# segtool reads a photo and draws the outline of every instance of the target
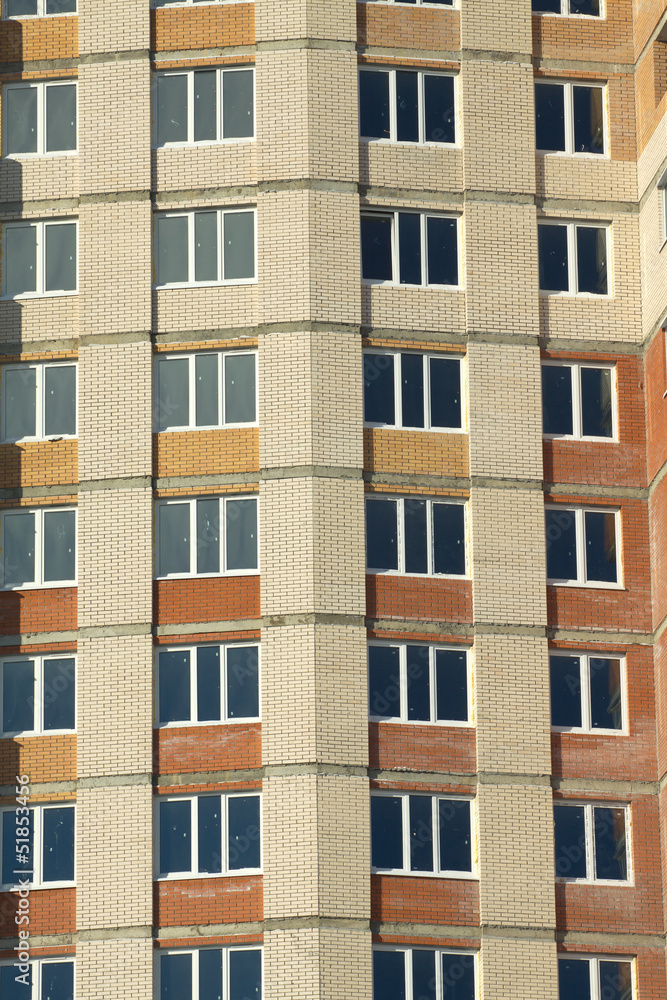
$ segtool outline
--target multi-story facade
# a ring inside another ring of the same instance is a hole
[[[273,0],[165,3],[110,0],[5,0],[0,28],[2,289],[0,304],[0,754],[1,784],[0,991],[4,1000],[260,1000],[658,1000],[666,995],[667,670],[667,4],[658,0],[416,0]]]

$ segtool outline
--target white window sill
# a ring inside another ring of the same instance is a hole
[[[1,20],[8,21],[21,21],[26,20],[31,21],[49,18],[73,17],[78,16],[78,11],[72,12],[65,12],[54,14],[20,15],[5,17]]]
[[[601,444],[612,444],[617,445],[621,442],[616,438],[602,437],[584,436],[578,437],[574,435],[543,434],[544,441],[564,441]]]
[[[185,728],[198,728],[215,726],[220,727],[229,727],[237,725],[257,724],[261,722],[261,717],[250,717],[246,718],[239,718],[219,720],[196,721],[180,720],[172,722],[163,723],[157,722],[153,725],[155,730],[175,730]]]
[[[433,149],[442,148],[450,150],[461,150],[462,146],[458,143],[454,143],[431,141],[419,142],[421,141],[396,140],[387,138],[360,136],[358,141],[365,145],[378,145],[394,147],[407,147],[411,149],[428,147]]]
[[[427,872],[403,870],[385,869],[379,869],[371,867],[371,874],[402,876],[441,880],[462,879],[472,881],[479,881],[479,875],[471,872]]]
[[[0,884],[0,892],[17,892],[21,889],[28,889],[30,893],[45,890],[63,889],[76,887],[76,881],[51,882],[34,885],[30,883],[26,886],[19,886],[18,882],[9,885],[5,884]],[[17,874],[17,880],[22,877],[25,878],[25,871],[23,875]]]
[[[446,728],[468,729],[475,730],[475,723],[471,721],[441,720],[430,721],[428,720],[412,720],[369,715],[369,722],[392,725],[417,726],[428,726],[441,729]]]
[[[182,433],[187,432],[221,430],[235,430],[249,428],[259,428],[259,422],[255,422],[237,423],[227,423],[212,425],[180,426],[154,429],[153,433],[160,434]]]
[[[365,575],[402,577],[408,579],[453,580],[471,580],[469,575],[416,573],[407,573],[396,570],[387,570],[366,568]]]
[[[3,439],[0,443],[3,444],[13,444],[18,445],[32,443],[53,443],[65,440],[77,440],[78,435],[71,435],[64,434],[60,435],[52,435],[48,437],[26,437],[18,439]]]
[[[78,149],[70,150],[50,151],[42,153],[33,152],[31,153],[9,153],[4,155],[3,158],[6,161],[22,161],[37,160],[41,161],[47,159],[72,158],[78,156]]]
[[[32,590],[42,590],[64,588],[74,588],[78,585],[77,580],[65,580],[63,581],[51,581],[42,583],[28,582],[12,586],[4,586],[0,587],[0,592],[8,592]]]
[[[361,281],[362,285],[369,287],[381,287],[403,289],[413,289],[438,291],[442,290],[447,291],[460,292],[464,290],[462,285],[455,285],[457,286],[438,284],[414,284],[392,281],[368,279],[362,277]]]
[[[34,731],[0,732],[0,739],[30,738],[28,739],[54,736],[67,736],[76,735],[77,730],[57,730]]]
[[[159,285],[156,284],[152,286],[155,291],[173,290],[186,289],[186,288],[195,289],[249,285],[257,284],[258,278],[254,278],[223,281],[191,282],[182,282]]]
[[[231,577],[260,575],[260,568],[254,568],[246,570],[236,570],[219,573],[200,574],[192,573],[174,574],[162,576],[155,576],[153,580],[160,581],[180,580],[187,579],[198,580],[227,578]]]
[[[21,301],[39,299],[69,297],[79,295],[78,288],[74,290],[68,290],[41,292],[27,292],[14,295],[3,295],[0,301]]]
[[[213,140],[209,140],[170,142],[152,146],[155,152],[163,150],[199,149],[207,147],[217,147],[234,146],[244,144],[251,144],[257,141],[255,136],[249,136],[245,137],[234,137],[226,139]],[[204,6],[199,1],[195,6]]]
[[[585,160],[589,162],[600,161],[611,162],[611,156],[607,153],[574,152],[570,152],[563,150],[544,150],[536,149],[536,154],[543,157],[551,157],[569,160],[571,159],[580,160]]]
[[[156,874],[153,881],[160,882],[188,881],[206,879],[217,879],[253,875],[263,875],[263,868],[253,869],[241,869],[232,871],[212,873],[208,872],[184,872],[165,874]]]
[[[601,581],[582,581],[572,580],[574,581],[560,580],[547,578],[546,582],[548,586],[552,586],[572,588],[580,588],[589,590],[593,590],[597,589],[623,591],[626,589],[621,583],[609,583]]]
[[[571,884],[597,886],[605,886],[621,888],[635,888],[634,881],[630,880],[604,880],[594,879],[572,878],[562,877],[556,876],[556,883],[565,884]]]
[[[414,427],[392,424],[364,422],[363,429],[377,429],[397,431],[407,431],[421,433],[436,433],[445,435],[452,434],[462,435],[467,433],[467,430],[461,427],[456,428],[434,427]]]
[[[556,17],[564,19],[569,18],[575,18],[578,20],[585,20],[593,22],[602,22],[607,19],[599,15],[587,15],[570,13],[568,14],[563,14],[547,11],[542,12],[536,11],[532,11],[533,16],[544,17]]]
[[[586,729],[575,727],[567,727],[551,726],[551,731],[554,733],[590,736],[603,736],[626,737],[629,735],[627,729]]]
[[[542,298],[564,298],[595,301],[607,300],[611,301],[614,297],[610,294],[584,293],[565,291],[539,289],[539,296]]]

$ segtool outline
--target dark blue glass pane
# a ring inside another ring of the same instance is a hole
[[[405,573],[428,573],[426,500],[405,499],[404,504],[405,546]]]
[[[582,727],[581,683],[581,676],[580,659],[576,656],[550,656],[551,703],[551,724],[560,727]]]
[[[71,510],[65,510],[45,512],[43,522],[43,570],[44,580],[48,582],[59,581],[74,581],[76,576],[76,532],[75,511]]]
[[[566,226],[558,225],[538,225],[539,289],[547,291],[569,291],[568,267],[567,236]]]
[[[44,729],[48,731],[52,730],[65,729],[73,730],[75,726],[75,661],[73,657],[68,658],[46,659],[44,663]]]
[[[43,878],[44,882],[69,881],[74,880],[74,806],[47,808],[43,814]]]
[[[582,431],[584,436],[611,438],[613,433],[612,418],[612,398],[611,375],[610,369],[602,369],[583,367],[580,372],[581,378],[582,413]]]
[[[161,1000],[192,1000],[192,954],[175,954],[173,955],[162,955],[160,960]]]
[[[160,802],[160,860],[159,869],[161,874],[167,874],[173,872],[189,872],[191,868],[191,805],[189,800]]]
[[[461,391],[460,362],[456,360],[435,358],[429,358],[430,380],[430,426],[436,428],[460,428],[462,420],[461,405]]]
[[[626,834],[625,827],[625,810],[621,808],[611,808],[595,807],[593,811],[594,823],[595,858],[595,877],[599,879],[620,880],[627,880]]]
[[[198,647],[197,652],[197,721],[220,721],[221,717],[220,682],[220,646],[211,646],[209,647]]]
[[[577,253],[577,279],[579,292],[606,295],[608,291],[607,274],[606,243],[606,232],[605,228],[587,227],[576,227]]]
[[[429,722],[431,717],[430,704],[429,651],[428,646],[407,645],[406,649],[407,659],[407,684],[408,720]]]
[[[584,515],[586,544],[586,576],[588,581],[617,582],[615,523],[616,519],[614,513],[586,511]]]
[[[233,870],[260,867],[260,798],[256,795],[248,796],[233,796],[228,799],[228,811],[229,833],[228,843],[229,851],[229,868]]]
[[[575,14],[593,16],[600,16],[600,4],[599,0],[570,0],[570,13]]]
[[[463,504],[454,504],[434,503],[432,508],[433,532],[434,572],[438,574],[457,575],[465,575],[465,512]]]
[[[543,430],[544,434],[573,435],[572,378],[572,368],[564,366],[543,365],[542,370],[542,396]]]
[[[373,1000],[405,1000],[406,996],[405,975],[405,953],[400,951],[387,951],[373,950]]]
[[[246,500],[229,500],[226,505],[226,520],[227,570],[234,570],[253,569],[257,568],[258,546],[257,517],[257,501],[253,499]]]
[[[253,69],[223,72],[223,132],[224,138],[241,138],[252,137],[254,133],[254,72]]]
[[[418,73],[409,71],[396,71],[396,103],[397,125],[397,141],[419,142],[418,97]]]
[[[195,359],[195,394],[196,426],[215,426],[219,423],[218,416],[218,355],[198,355]]]
[[[157,100],[157,146],[172,142],[187,142],[187,76],[183,74],[158,75],[156,96]]]
[[[222,953],[220,949],[202,949],[199,953],[199,992],[197,1000],[222,1000],[223,994],[222,971]]]
[[[588,960],[565,958],[558,958],[558,974],[559,1000],[591,1000],[590,973],[590,964]]]
[[[27,731],[33,730],[35,721],[34,688],[34,660],[25,660],[24,661],[6,662],[2,669],[2,729],[4,733]]]
[[[547,578],[557,580],[577,580],[576,532],[574,511],[562,508],[560,509],[546,509],[545,514]]]
[[[196,501],[197,533],[197,574],[218,573],[220,570],[220,521],[219,517],[220,501],[216,498]]]
[[[194,74],[194,141],[214,141],[217,136],[217,99],[216,70],[211,71],[199,71]]]
[[[587,874],[586,865],[584,811],[583,807],[554,805],[554,829],[555,873],[558,878],[585,878]]]
[[[410,844],[410,867],[412,871],[425,871],[430,872],[434,871],[433,852],[433,837],[432,800],[431,796],[418,796],[410,795],[409,800]]]
[[[42,979],[41,1000],[73,1000],[74,992],[74,967],[73,962],[50,962],[42,964]]]
[[[436,650],[436,718],[440,721],[468,721],[468,676],[467,659],[465,651],[452,650]]]
[[[359,76],[359,95],[360,135],[364,137],[386,139],[390,138],[389,86],[389,74],[384,72],[360,71]]]
[[[600,961],[599,965],[600,987],[600,997],[604,1000],[632,1000],[632,966],[630,961]]]
[[[392,219],[388,217],[372,216],[361,216],[361,241],[362,277],[367,280],[386,281],[391,281],[393,277],[391,237],[392,225]]]
[[[4,1000],[32,1000],[32,965],[30,965],[27,973],[22,973],[13,963],[12,965],[0,967],[0,997]],[[17,977],[20,977],[21,981],[17,983]]]
[[[232,950],[229,955],[230,977],[230,985],[229,1000],[261,1000],[262,992],[262,972],[261,951],[257,949]]]
[[[384,500],[366,500],[366,562],[368,570],[383,570],[398,569],[397,512],[397,502]]]
[[[383,796],[373,795],[371,799],[371,826],[372,866],[381,869],[403,869],[402,831],[402,801],[400,797]]]
[[[158,690],[159,722],[164,723],[176,721],[189,721],[191,717],[190,694],[190,652],[186,650],[170,652],[160,652],[158,659]]]
[[[457,871],[470,872],[472,868],[470,805],[469,800],[441,799],[438,804],[440,835],[440,870],[445,871]]]
[[[454,954],[445,952],[442,956],[443,988],[443,997],[447,1000],[475,1000],[475,962],[474,955],[467,953]],[[573,996],[568,1000],[576,1000]]]
[[[436,956],[434,951],[415,949],[412,953],[412,974],[413,996],[416,1000],[436,1000],[436,975],[435,964]]]
[[[394,374],[394,359],[393,355],[364,354],[364,420],[369,423],[395,425]]]
[[[621,674],[621,668],[619,659],[595,658],[590,658],[590,668],[591,714],[592,728],[612,729],[617,730],[622,729]]]
[[[536,137],[536,149],[547,151],[565,151],[565,122],[564,89],[563,85],[538,83],[535,87]]]
[[[453,143],[456,141],[455,128],[456,117],[454,95],[454,77],[427,75],[424,78],[424,114],[425,122],[424,141],[431,142]]]
[[[221,797],[217,795],[199,797],[197,801],[198,817],[198,872],[213,873],[222,871],[221,840],[222,821],[221,816]]]
[[[255,718],[259,716],[259,650],[257,646],[229,648],[227,652],[227,706],[229,719],[246,718]]]
[[[402,424],[405,427],[424,428],[424,365],[422,356],[413,354],[401,354],[401,361]]]
[[[403,284],[422,284],[420,217],[417,213],[399,213],[398,220],[400,281]]]
[[[561,0],[532,0],[532,12],[538,12],[561,13]]]
[[[371,645],[368,649],[369,675],[369,715],[387,718],[400,718],[400,688],[399,651],[398,647]]]
[[[582,86],[573,86],[574,152],[581,152],[597,154],[604,154],[603,105],[603,93],[600,87],[593,88]]]
[[[33,857],[33,835],[34,813],[31,809],[28,814],[19,814],[14,810],[2,813],[2,884],[11,885],[17,884],[19,879],[32,881]],[[29,836],[23,836],[24,831],[28,831]],[[24,849],[27,844],[29,851]],[[22,859],[26,859],[25,864]]]
[[[443,285],[458,286],[458,256],[457,223],[456,219],[436,217],[428,217],[426,221],[427,225],[427,285]]]

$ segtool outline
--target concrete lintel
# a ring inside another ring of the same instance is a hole
[[[150,49],[132,49],[130,50],[122,50],[110,52],[80,53],[78,63],[83,65],[90,64],[96,64],[114,62],[121,62],[136,61],[144,59],[150,59],[151,54]]]
[[[42,646],[54,643],[76,643],[79,633],[77,630],[67,630],[60,632],[24,633],[0,636],[0,647],[17,646],[27,646],[31,645]]]
[[[612,779],[566,778],[551,777],[551,784],[553,789],[563,792],[579,792],[583,791],[587,793],[596,792],[633,796],[638,795],[657,795],[660,789],[660,782],[651,782],[632,780]]]
[[[155,938],[160,941],[168,941],[176,939],[197,938],[203,939],[225,935],[258,935],[262,933],[265,925],[263,921],[251,922],[179,926],[172,926],[155,929]]]
[[[265,616],[260,620],[262,628],[286,627],[311,624],[318,625],[339,625],[357,628],[365,626],[365,618],[360,615],[348,615],[314,612],[309,613]]]
[[[58,484],[58,485],[34,487],[17,487],[0,489],[0,500],[6,500],[26,498],[39,498],[53,496],[76,496],[80,487],[76,484]]]
[[[255,46],[256,51],[278,51],[300,49],[355,52],[357,48],[354,41],[349,40],[322,39],[318,38],[307,37],[299,38],[258,41]]]
[[[136,476],[134,477],[112,478],[100,480],[88,480],[80,481],[78,488],[79,492],[88,492],[118,490],[137,489],[143,488],[150,489],[152,486],[152,480],[150,476]]]
[[[136,343],[150,343],[152,338],[149,330],[143,331],[131,331],[119,333],[97,334],[81,334],[77,343],[81,346],[91,346]]]
[[[406,486],[408,492],[415,487],[438,488],[453,490],[463,493],[470,489],[471,481],[468,477],[457,477],[403,474],[399,473],[381,473],[363,472],[363,479],[365,483],[381,486]]]
[[[248,631],[259,631],[262,626],[262,619],[252,619],[240,620],[236,619],[232,621],[223,621],[167,625],[154,627],[155,636],[188,635],[222,633]]]
[[[80,789],[93,789],[112,788],[132,786],[152,786],[153,782],[152,772],[144,773],[83,777],[77,779],[76,786]]]
[[[78,630],[78,634],[83,638],[100,638],[143,635],[152,635],[152,627],[150,622],[142,623],[129,623],[113,625],[95,626],[83,626]]]
[[[205,772],[191,772],[172,775],[165,775],[155,778],[156,787],[165,789],[183,786],[233,782],[253,782],[260,781],[264,776],[264,769],[260,767],[232,770],[224,770]]]

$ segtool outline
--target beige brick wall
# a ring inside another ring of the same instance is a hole
[[[256,0],[256,41],[273,41],[306,38],[355,42],[356,38],[356,5],[353,0],[293,0],[288,4],[276,3],[272,0]]]
[[[556,945],[550,941],[531,940],[526,938],[514,939],[487,936],[482,939],[480,955],[480,1000],[506,1000],[511,996],[513,1000],[558,1000],[558,991]]]
[[[3,158],[0,162],[0,201],[11,202],[38,200],[50,200],[79,197],[79,162],[76,153],[57,156],[29,158]]]
[[[151,157],[151,189],[157,192],[188,190],[199,188],[212,188],[251,184],[256,181],[257,146],[253,139],[222,144],[193,147],[169,147],[153,150]]]
[[[531,54],[532,49],[531,0],[503,0],[502,17],[498,17],[498,7],[494,0],[469,0],[462,4],[461,23],[461,48],[486,51]]]
[[[129,996],[136,1000],[153,1000],[152,966],[153,948],[151,938],[129,938],[122,939],[79,941],[77,945],[75,996],[93,1000],[128,1000]]]
[[[642,313],[644,335],[650,334],[655,324],[663,320],[665,313],[665,298],[664,291],[667,286],[667,236],[663,221],[663,191],[656,186],[651,191],[641,208],[639,220],[641,243],[642,269]]]
[[[616,161],[602,157],[595,159],[583,157],[548,155],[538,154],[536,158],[537,186],[537,194],[544,198],[559,198],[585,200],[624,201],[634,201],[637,197],[637,168],[634,162]]]
[[[372,967],[371,936],[369,931],[325,927],[300,929],[274,930],[265,933],[264,994],[268,999],[289,996],[291,1000],[348,1000],[352,998],[370,998],[372,990]]]
[[[56,339],[74,337],[78,336],[79,322],[79,303],[77,295],[63,295],[31,299],[0,301],[0,343],[27,343],[52,336]]]
[[[364,325],[378,328],[444,332],[463,334],[466,328],[465,295],[463,291],[449,291],[439,288],[418,288],[403,286],[366,285],[361,288],[361,320]]]
[[[81,55],[95,53],[149,49],[149,8],[140,0],[81,0],[78,8],[79,18],[79,47]]]
[[[154,331],[160,334],[193,331],[213,331],[254,326],[257,322],[257,304],[258,286],[254,284],[233,285],[196,288],[164,289],[153,291]]]
[[[414,191],[460,192],[463,188],[463,149],[441,145],[420,147],[395,145],[362,140],[359,144],[360,183],[377,187],[402,188],[408,187]]]

